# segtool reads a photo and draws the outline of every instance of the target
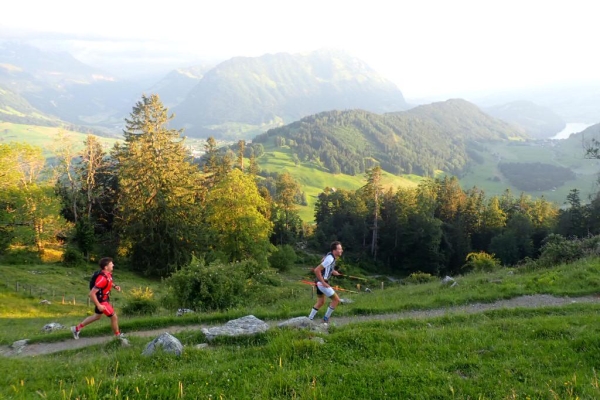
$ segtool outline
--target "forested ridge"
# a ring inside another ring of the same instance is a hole
[[[318,160],[333,173],[357,175],[378,164],[383,170],[395,174],[413,174],[432,177],[437,169],[459,175],[470,162],[469,147],[474,141],[521,139],[525,137],[523,131],[486,115],[475,106],[463,100],[450,100],[445,102],[423,106],[407,111],[380,115],[362,110],[330,111],[307,117],[286,126],[270,130],[254,138],[253,143],[264,143],[271,137],[278,146],[288,145],[300,160]]]

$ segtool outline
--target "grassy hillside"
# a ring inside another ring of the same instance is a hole
[[[584,158],[584,149],[579,141],[561,141],[534,141],[487,142],[483,144],[483,150],[478,152],[482,157],[483,163],[473,163],[471,168],[460,178],[461,186],[466,190],[476,186],[484,190],[487,196],[500,195],[508,188],[516,197],[522,192],[505,178],[498,169],[499,162],[532,163],[539,162],[568,168],[575,172],[577,178],[550,190],[525,192],[534,198],[543,196],[548,200],[562,205],[573,188],[580,190],[582,200],[587,201],[588,197],[598,191],[598,178],[600,171],[600,160],[592,160]],[[309,205],[300,208],[300,215],[304,221],[314,221],[314,204],[319,193],[327,186],[353,190],[365,185],[366,181],[363,175],[352,176],[343,174],[333,175],[324,167],[313,162],[301,162],[296,166],[293,160],[293,151],[288,147],[275,147],[271,140],[265,144],[265,154],[258,160],[261,168],[268,171],[287,172],[298,181],[307,195]],[[414,175],[397,176],[384,172],[384,186],[389,187],[415,187],[424,178]]]
[[[342,174],[331,174],[326,168],[313,162],[300,162],[296,165],[293,159],[293,152],[288,146],[280,147],[275,147],[271,138],[265,145],[265,152],[258,160],[261,169],[271,172],[288,173],[299,183],[302,189],[307,194],[308,205],[300,207],[299,214],[303,221],[308,222],[314,221],[314,206],[318,196],[325,187],[339,188],[349,190],[356,190],[366,184],[366,179],[364,175],[353,176]],[[383,172],[383,186],[396,188],[401,187],[416,187],[422,178],[415,175],[397,176]]]
[[[181,358],[162,353],[149,357],[140,355],[151,338],[136,335],[135,331],[150,326],[190,325],[214,320],[214,314],[194,314],[179,318],[158,315],[152,318],[122,318],[123,330],[130,333],[131,348],[120,348],[117,342],[37,357],[3,358],[0,367],[5,384],[0,387],[0,398],[125,399],[218,398],[227,399],[266,398],[273,399],[296,398],[330,399],[349,398],[455,398],[502,399],[531,398],[590,399],[600,397],[600,383],[597,376],[600,329],[597,318],[600,303],[579,303],[577,296],[596,294],[600,285],[600,259],[586,259],[570,265],[559,265],[546,270],[503,269],[490,273],[477,273],[455,277],[458,283],[455,287],[444,286],[438,281],[422,284],[388,285],[383,290],[374,284],[372,293],[342,294],[354,302],[338,306],[333,318],[416,310],[446,309],[450,306],[489,302],[525,295],[543,294],[572,297],[570,305],[533,308],[507,308],[473,314],[469,312],[449,312],[442,316],[406,315],[401,319],[351,323],[329,327],[329,334],[273,328],[257,336],[225,338],[212,341],[206,350],[194,346],[206,342],[204,335],[194,326],[174,335],[186,346]],[[3,307],[0,322],[0,337],[4,344],[27,337],[38,343],[60,340],[72,341],[68,330],[43,335],[40,330],[45,323],[58,322],[67,326],[79,320],[87,308],[68,304],[40,305],[38,297],[0,285]],[[297,265],[281,277],[281,289],[289,292],[260,307],[245,306],[220,315],[222,321],[252,314],[262,319],[281,319],[307,314],[314,301],[307,286],[297,282],[306,272],[306,265]],[[47,265],[3,266],[2,270],[14,279],[29,279],[40,285],[55,281],[54,273],[65,286],[86,286],[80,271]],[[161,285],[118,271],[123,287],[149,285],[159,290]],[[108,321],[104,319],[86,329],[86,336],[108,334]]]
[[[6,143],[11,142],[24,142],[41,147],[48,153],[53,146],[57,146],[56,140],[60,127],[51,127],[31,125],[17,124],[0,121],[0,142]],[[73,141],[75,145],[83,147],[83,143],[86,139],[87,135],[86,133],[79,132],[63,129]],[[98,137],[98,139],[108,150],[118,140],[115,138]]]
[[[597,181],[600,170],[600,161],[584,159],[584,151],[580,144],[570,141],[560,140],[562,141],[546,141],[528,142],[484,143],[485,150],[479,152],[485,162],[473,166],[460,180],[462,186],[465,190],[475,186],[483,189],[487,195],[499,195],[508,188],[512,191],[514,195],[519,195],[521,191],[512,185],[500,172],[498,168],[498,162],[511,162],[530,163],[539,162],[569,168],[576,173],[576,180],[568,181],[563,185],[546,191],[532,191],[526,193],[534,197],[544,196],[548,200],[555,202],[560,205],[564,203],[570,190],[576,188],[580,190],[582,200],[586,201],[589,195],[598,191]]]

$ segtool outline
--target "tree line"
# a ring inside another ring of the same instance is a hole
[[[571,238],[600,234],[600,198],[593,199],[589,205],[583,205],[577,189],[572,190],[567,199],[569,207],[562,209],[542,197],[534,199],[522,193],[515,197],[508,188],[501,196],[486,197],[484,191],[475,187],[464,191],[454,176],[427,180],[414,189],[383,189],[380,183],[380,167],[375,167],[367,173],[367,184],[357,191],[335,190],[327,188],[320,195],[315,207],[316,228],[314,236],[319,241],[336,238],[344,243],[345,249],[367,267],[382,268],[405,276],[418,271],[434,274],[453,274],[461,272],[469,255],[476,251],[491,254],[505,265],[514,265],[524,260],[536,258],[549,235],[556,234]]]
[[[132,270],[151,276],[168,276],[198,260],[233,263],[253,259],[260,268],[270,263],[285,264],[277,254],[290,254],[288,246],[306,243],[322,252],[332,240],[341,240],[347,250],[346,257],[364,268],[406,274],[417,271],[440,274],[460,272],[468,255],[476,250],[492,253],[507,265],[537,254],[545,238],[552,233],[580,237],[599,233],[600,200],[583,206],[576,189],[568,197],[570,208],[563,210],[543,198],[533,199],[525,195],[515,196],[507,190],[503,195],[487,198],[479,188],[462,190],[456,178],[429,179],[414,189],[384,189],[381,184],[381,166],[376,163],[366,171],[364,186],[356,191],[324,189],[315,205],[315,225],[305,223],[298,217],[298,204],[306,200],[297,182],[288,174],[270,174],[260,171],[257,159],[262,147],[258,142],[249,146],[242,140],[225,151],[218,148],[213,137],[207,140],[203,157],[194,161],[186,147],[182,131],[167,128],[172,118],[157,95],[142,96],[125,122],[124,139],[107,152],[93,135],[88,135],[80,152],[60,133],[51,168],[47,165],[41,148],[20,143],[0,144],[0,252],[29,245],[42,255],[49,243],[64,242],[66,262],[108,256],[127,259]]]

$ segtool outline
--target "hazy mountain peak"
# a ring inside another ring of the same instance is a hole
[[[336,109],[363,109],[379,113],[406,109],[407,105],[401,92],[396,85],[382,77],[362,61],[343,52],[322,49],[314,52],[300,54],[280,53],[263,55],[259,57],[235,57],[221,63],[206,73],[200,82],[190,92],[187,98],[174,110],[190,136],[220,136],[219,132],[206,133],[206,127],[232,123],[258,126],[280,122],[290,122],[321,111]]]
[[[539,105],[527,100],[519,100],[490,107],[483,109],[486,113],[522,128],[533,138],[548,138],[552,137],[565,128],[566,125],[562,118],[549,108]]]

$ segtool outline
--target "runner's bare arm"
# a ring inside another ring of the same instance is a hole
[[[97,293],[99,290],[98,288],[94,287],[90,290],[89,297],[90,297],[92,301],[98,309],[99,311],[103,311],[104,310],[104,306],[102,306],[97,297]]]
[[[324,268],[322,265],[317,266],[314,271],[316,276],[317,276],[318,281],[325,287],[330,287],[330,285],[326,282],[325,281],[322,275],[322,270],[323,272]]]

